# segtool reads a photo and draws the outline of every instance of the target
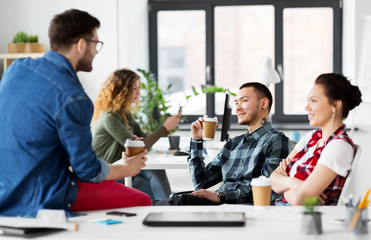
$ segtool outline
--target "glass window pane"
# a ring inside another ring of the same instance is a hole
[[[333,71],[333,12],[332,8],[286,8],[283,13],[284,31],[284,98],[284,114],[305,114],[306,97],[313,84],[314,80],[319,74]]]
[[[171,102],[172,108],[168,111],[174,115],[178,110],[179,106],[183,106],[183,114],[188,115],[200,115],[206,113],[206,96],[204,95],[193,97],[187,102],[185,95],[191,95],[191,90],[192,86],[199,87],[205,83],[205,62],[206,49],[205,36],[206,32],[205,25],[205,12],[200,9],[195,11],[160,11],[158,14],[158,82],[161,89],[165,90],[170,83],[173,86],[169,89],[167,99]]]
[[[215,84],[219,87],[227,88],[237,93],[238,89],[243,83],[257,81],[260,71],[262,68],[265,57],[269,57],[274,60],[274,7],[270,5],[260,5],[258,6],[221,6],[215,8]],[[216,96],[216,114],[222,114],[224,103],[224,95]],[[231,112],[235,113],[234,108]]]

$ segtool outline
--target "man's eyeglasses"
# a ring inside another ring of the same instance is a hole
[[[104,43],[101,41],[94,40],[88,39],[84,39],[85,41],[90,42],[96,43],[96,50],[99,52],[102,48]]]

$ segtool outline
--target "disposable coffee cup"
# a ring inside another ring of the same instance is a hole
[[[265,177],[266,176],[261,176],[257,178],[253,178],[251,182],[252,189],[253,201],[255,206],[269,206],[271,201],[271,181],[270,179]]]
[[[124,145],[125,147],[127,156],[133,156],[138,154],[144,150],[145,146],[144,142],[142,141],[135,141],[127,139],[125,145]]]
[[[204,118],[203,125],[203,139],[206,140],[213,140],[215,136],[216,128],[218,121],[217,122],[217,117],[213,117],[215,118]]]

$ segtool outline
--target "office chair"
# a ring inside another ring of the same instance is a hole
[[[341,193],[338,201],[337,206],[345,205],[344,204],[344,203],[347,197],[351,191],[352,190],[349,185],[355,173],[355,169],[357,165],[358,161],[360,157],[361,152],[361,148],[357,143],[356,146],[356,153],[352,162],[351,168],[348,173],[348,175],[346,179]]]

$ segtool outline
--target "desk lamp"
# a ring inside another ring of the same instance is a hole
[[[278,73],[272,66],[272,59],[268,57],[266,57],[264,61],[264,63],[263,68],[258,77],[258,82],[259,82],[266,85],[269,89],[269,85],[278,83],[282,80],[281,79]],[[272,115],[270,113],[269,115],[269,122],[273,123],[272,119]]]
[[[262,71],[260,73],[258,78],[258,82],[265,84],[268,88],[271,83],[275,84],[280,82],[281,81],[280,77],[278,73],[272,66],[272,62],[271,58],[267,57],[264,61],[264,63]]]

